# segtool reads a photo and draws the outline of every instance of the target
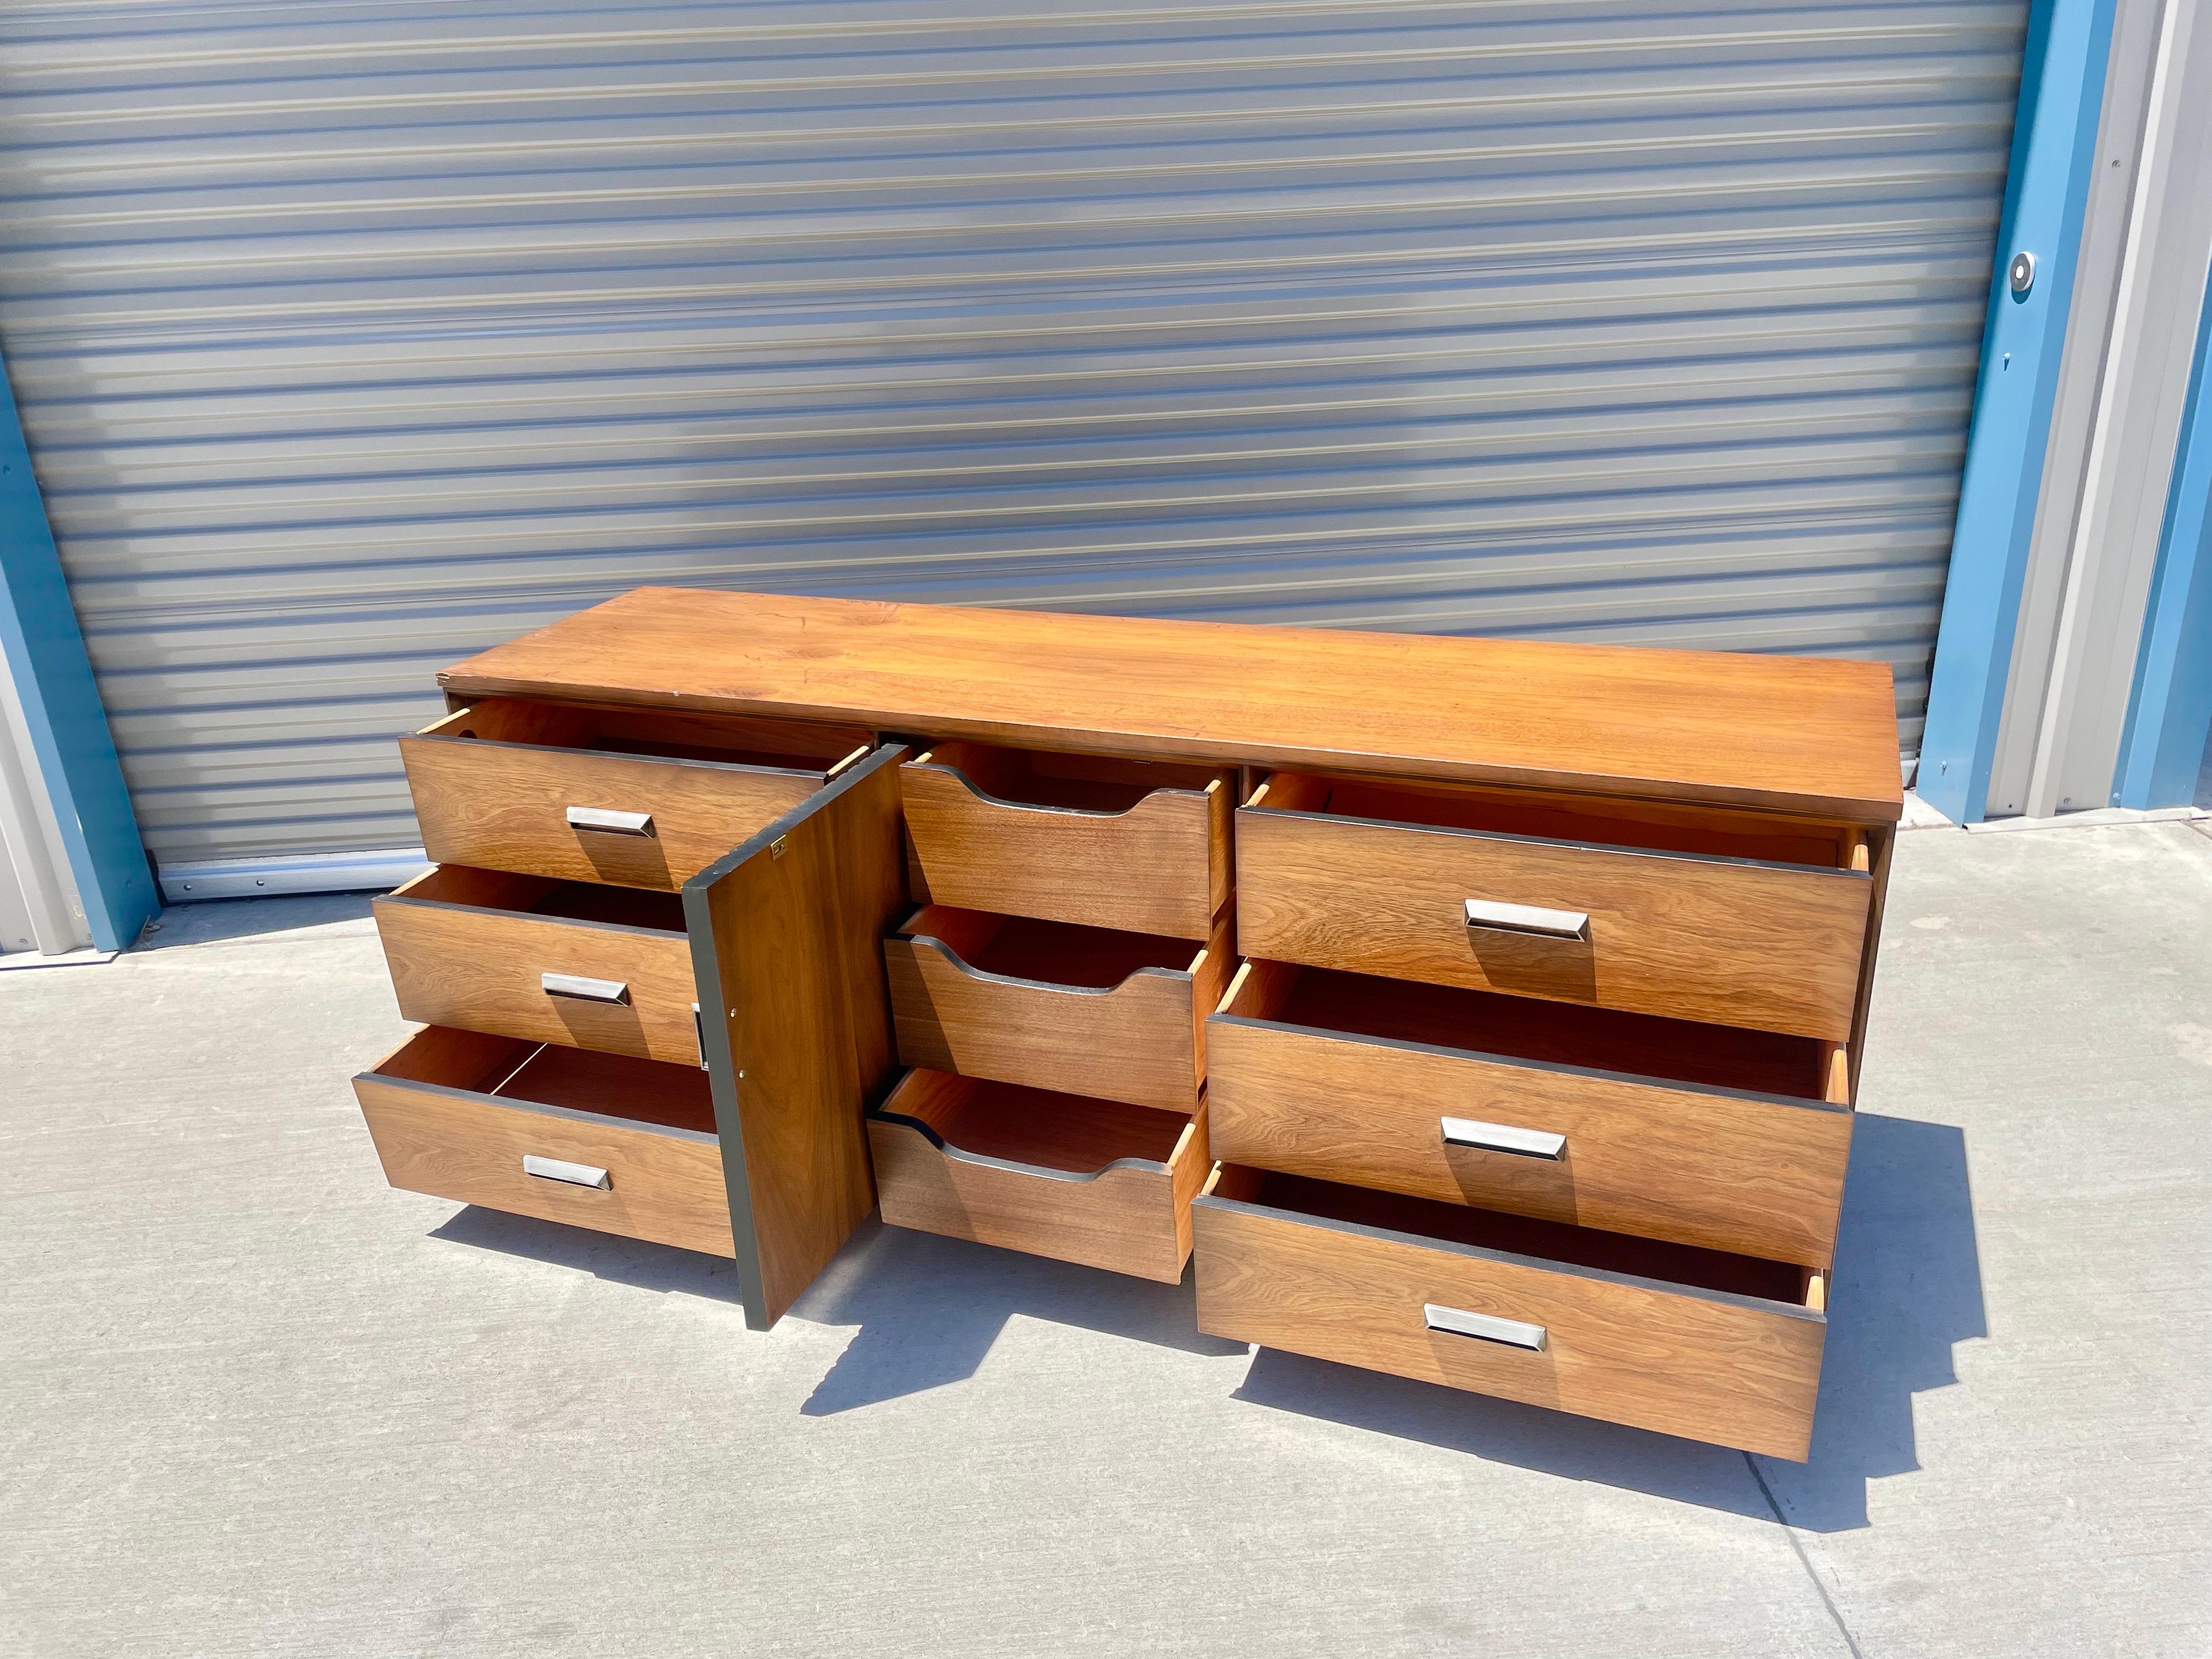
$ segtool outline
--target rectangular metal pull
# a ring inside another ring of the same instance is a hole
[[[1565,1135],[1478,1121],[1443,1116],[1440,1121],[1443,1144],[1552,1161],[1562,1158],[1565,1147]]]
[[[641,837],[653,837],[656,833],[651,814],[570,805],[566,810],[566,822],[570,829]]]
[[[549,996],[616,1006],[630,1006],[631,999],[627,982],[592,978],[578,975],[546,972],[541,975],[541,989]]]
[[[1589,940],[1589,914],[1469,898],[1464,902],[1467,927],[1559,939]]]
[[[1430,1330],[1464,1336],[1534,1352],[1544,1352],[1548,1343],[1545,1327],[1435,1304],[1424,1304],[1425,1322]]]
[[[557,1182],[603,1190],[611,1190],[612,1182],[606,1169],[533,1155],[524,1155],[523,1166],[526,1175]]]

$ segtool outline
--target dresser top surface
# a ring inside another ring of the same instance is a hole
[[[1885,663],[1100,617],[665,588],[640,588],[455,665],[439,681],[457,696],[503,695],[853,721],[890,730],[1042,746],[1700,801],[1887,823],[1899,816],[1901,787],[1892,675]]]

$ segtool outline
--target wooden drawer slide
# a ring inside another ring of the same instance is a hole
[[[1165,1282],[1178,1283],[1191,1251],[1190,1202],[1210,1170],[1203,1107],[1194,1116],[915,1069],[867,1121],[884,1222]]]
[[[1231,928],[1225,916],[1206,945],[932,906],[917,912],[884,945],[902,1061],[910,1066],[1189,1113],[1205,1075],[1204,1026],[1229,977]]]
[[[1171,763],[1049,754],[947,741],[902,768],[914,896],[920,902],[1129,932],[1205,941],[1229,896],[1229,841],[1233,772]]]

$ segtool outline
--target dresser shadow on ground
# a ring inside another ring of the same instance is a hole
[[[860,1328],[801,1410],[809,1416],[829,1416],[959,1382],[975,1374],[1011,1317],[1024,1316],[1204,1355],[1229,1356],[1246,1352],[1245,1346],[1201,1334],[1196,1328],[1194,1280],[1188,1271],[1180,1285],[1158,1283],[871,1222],[794,1307],[792,1316],[827,1325]]]
[[[430,1237],[592,1273],[601,1279],[655,1292],[694,1295],[736,1304],[740,1301],[733,1262],[726,1259],[541,1219],[469,1206],[429,1232]]]
[[[1204,1354],[1229,1355],[1247,1352],[1243,1346],[1203,1335],[1196,1330],[1194,1285],[1188,1273],[1180,1285],[1160,1284],[883,1224],[871,1217],[792,1309],[787,1317],[830,1326],[860,1328],[802,1409],[818,1417],[870,1406],[963,1380],[975,1372],[1010,1318],[1018,1315]],[[740,1299],[732,1262],[725,1259],[471,1206],[431,1231],[433,1238],[541,1261],[653,1292],[701,1296],[735,1305]]]
[[[1739,1452],[1274,1351],[1259,1351],[1233,1397],[1251,1405],[1442,1447],[1475,1458],[1713,1508],[1825,1532],[1865,1527],[1867,1480],[1917,1469],[1912,1396],[1954,1383],[1953,1344],[1987,1334],[1963,1136],[1956,1127],[1869,1115],[1856,1121],[1812,1456],[1805,1466],[1758,1458],[1756,1480]],[[807,1415],[829,1416],[961,1382],[976,1372],[1010,1318],[1018,1316],[1215,1357],[1243,1353],[1245,1347],[1196,1331],[1194,1280],[1166,1285],[867,1221],[793,1310],[791,1317],[859,1329],[801,1409]],[[650,1291],[737,1300],[732,1263],[712,1257],[471,1207],[434,1230],[439,1238],[556,1263]]]
[[[1812,1454],[1804,1466],[1762,1456],[1755,1463],[1766,1488],[1750,1478],[1741,1453],[1268,1350],[1259,1352],[1237,1398],[1258,1405],[1443,1447],[1483,1459],[1772,1520],[1778,1507],[1790,1524],[1822,1533],[1867,1526],[1866,1482],[1917,1468],[1911,1401],[1917,1393],[1955,1383],[1952,1345],[1987,1334],[1963,1136],[1957,1127],[1865,1115],[1856,1124]]]

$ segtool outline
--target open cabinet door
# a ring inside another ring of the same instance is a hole
[[[702,1052],[710,1079],[729,1197],[739,1288],[749,1328],[767,1330],[790,1306],[876,1204],[863,1115],[891,1079],[895,1051],[880,941],[906,905],[898,766],[905,750],[884,744],[684,885],[682,895],[700,1000]]]

